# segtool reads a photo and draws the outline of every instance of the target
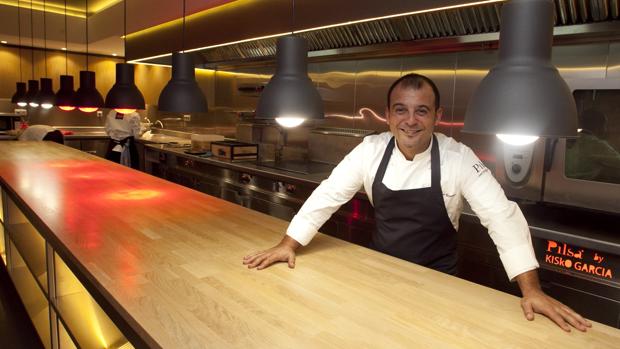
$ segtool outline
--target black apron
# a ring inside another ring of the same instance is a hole
[[[441,187],[440,159],[437,138],[433,135],[431,150],[431,187],[426,188],[392,191],[382,183],[384,175],[395,145],[394,136],[389,142],[377,171],[372,187],[372,192],[377,229],[372,240],[372,247],[381,252],[449,274],[456,274],[457,268],[457,236],[446,210]]]
[[[117,152],[112,150],[116,145],[127,146],[129,147],[130,154],[131,160],[131,168],[139,169],[139,161],[137,148],[135,144],[135,140],[133,136],[131,136],[118,141],[119,140],[110,139],[107,149],[105,157],[107,159],[115,162],[120,164],[121,152]]]

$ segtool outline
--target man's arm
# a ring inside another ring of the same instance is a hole
[[[296,249],[309,243],[319,229],[341,205],[349,201],[359,190],[363,184],[363,166],[365,153],[364,148],[364,142],[361,143],[345,157],[333,171],[329,177],[320,184],[306,201],[300,210],[291,222],[284,237],[279,244],[271,248],[248,255],[243,258],[243,264],[251,268],[263,269],[277,262],[288,262],[289,267],[293,268],[295,264],[295,253]]]
[[[569,324],[581,331],[585,332],[587,328],[592,326],[590,322],[567,306],[550,297],[543,292],[540,286],[538,275],[536,270],[530,270],[515,277],[521,291],[522,295],[521,305],[525,316],[530,321],[534,320],[534,313],[543,314],[554,322],[565,331],[570,332],[571,330]]]
[[[521,305],[525,316],[528,320],[534,320],[534,312],[547,316],[565,331],[570,331],[569,324],[582,331],[591,326],[589,322],[568,307],[545,294],[541,289],[536,269],[538,265],[533,249],[528,225],[520,209],[516,203],[508,201],[499,184],[487,169],[471,171],[472,164],[481,163],[472,150],[468,149],[464,155],[461,170],[461,186],[463,194],[483,225],[489,230],[489,234],[497,247],[501,260],[508,275],[509,279],[517,281],[522,293]]]

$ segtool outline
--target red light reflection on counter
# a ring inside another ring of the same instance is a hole
[[[159,190],[143,189],[136,189],[134,190],[123,190],[111,193],[106,194],[105,197],[106,199],[118,201],[125,201],[146,200],[155,198],[161,196],[162,194]]]

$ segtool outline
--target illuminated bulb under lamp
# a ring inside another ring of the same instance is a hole
[[[299,117],[277,117],[279,118],[275,118],[276,122],[282,126],[286,128],[290,128],[298,126],[302,124],[305,120],[305,118]]]
[[[100,108],[96,107],[79,107],[79,110],[86,113],[91,113],[96,111]]]
[[[3,40],[1,41],[0,42],[3,44],[7,44],[8,42]]]
[[[135,112],[138,109],[133,109],[119,108],[115,108],[114,110],[119,113],[122,114],[127,114]]]
[[[497,134],[498,138],[505,143],[516,146],[521,146],[530,144],[536,141],[539,137],[537,136],[519,135]]]
[[[27,103],[25,102],[18,102],[17,105],[21,107],[23,107],[27,106]]]
[[[584,129],[578,128],[577,131],[579,133],[581,133],[583,130]]]
[[[65,51],[68,49],[66,47],[62,47],[61,50]]]
[[[45,103],[41,104],[41,107],[45,109],[49,109],[53,107],[53,104],[49,103]]]
[[[76,107],[74,106],[58,106],[58,108],[64,111],[70,111],[75,110]]]
[[[29,104],[28,102],[29,106],[34,108],[39,107],[39,104],[35,102],[29,102]]]

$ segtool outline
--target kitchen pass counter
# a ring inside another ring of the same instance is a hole
[[[565,333],[549,320],[539,315],[533,323],[524,319],[518,298],[321,234],[307,247],[300,250],[294,271],[282,263],[261,271],[247,269],[241,262],[243,255],[270,247],[282,237],[287,222],[200,193],[61,145],[47,142],[2,142],[0,146],[0,182],[7,198],[15,203],[131,343],[137,347],[192,348],[484,348],[613,348],[620,342],[620,330],[596,323],[590,331]]]

